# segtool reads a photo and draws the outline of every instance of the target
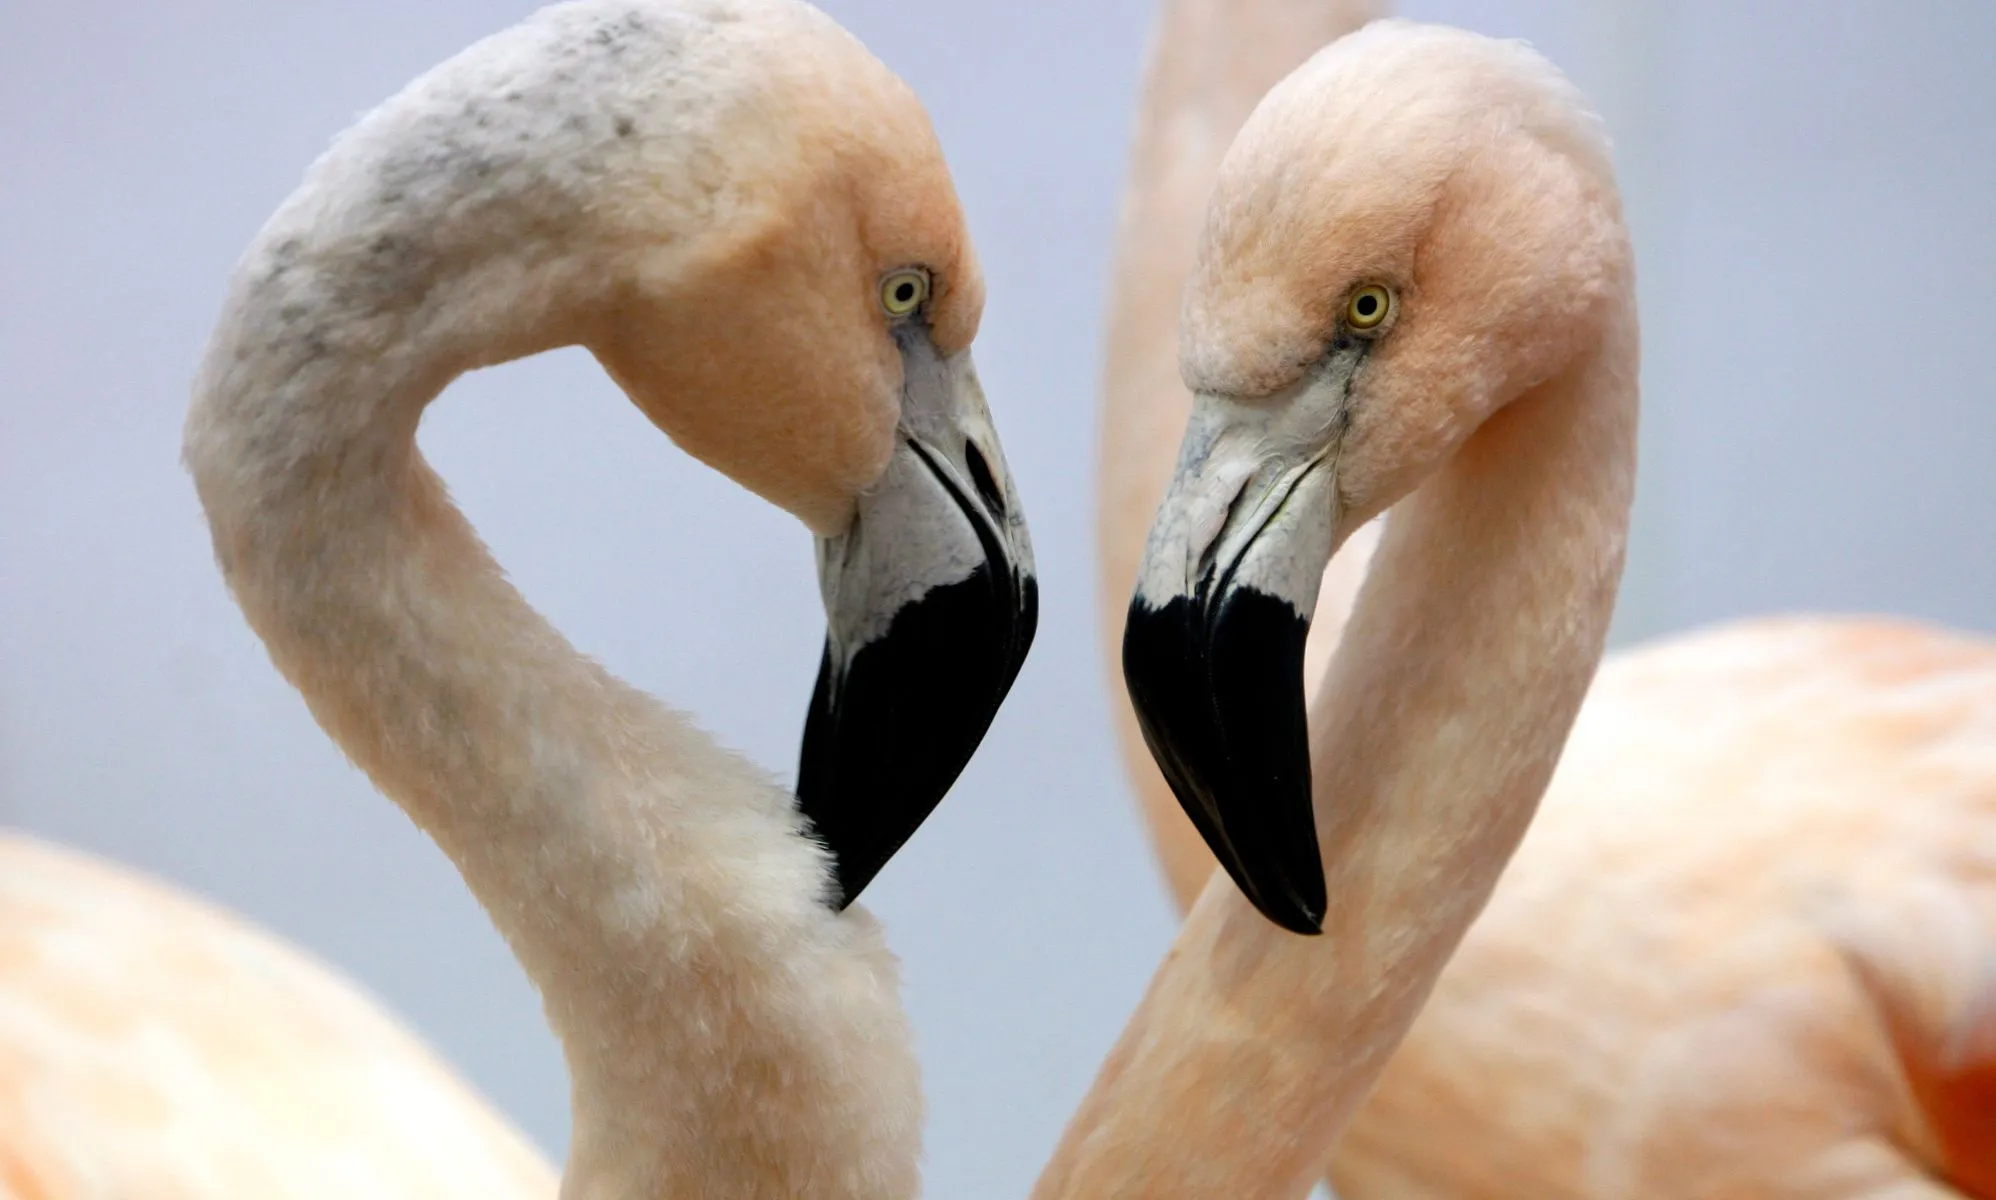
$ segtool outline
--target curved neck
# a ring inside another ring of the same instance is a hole
[[[1321,1174],[1337,1137],[1406,1031],[1528,826],[1600,658],[1622,565],[1634,471],[1637,345],[1632,305],[1591,359],[1507,406],[1465,444],[1446,467],[1395,509],[1312,715],[1312,752],[1317,818],[1332,906],[1320,938],[1296,938],[1267,923],[1223,876],[1206,888],[1034,1193],[1045,1200],[1125,1191],[1159,1197],[1240,1194],[1301,1197]]]
[[[1124,756],[1169,883],[1181,907],[1188,907],[1216,865],[1150,758],[1123,689],[1119,652],[1123,625],[1153,516],[1168,486],[1192,402],[1178,372],[1179,310],[1211,190],[1227,148],[1264,93],[1324,45],[1386,13],[1386,0],[1170,0],[1153,28],[1117,237],[1108,310],[1099,433],[1097,539],[1101,562],[1097,593],[1115,713]],[[1377,530],[1370,527],[1349,540],[1327,571],[1311,627],[1308,667],[1312,676],[1330,658],[1362,577]]]
[[[303,192],[269,226],[245,260],[199,379],[185,447],[225,575],[248,620],[325,730],[450,856],[539,989],[574,1076],[575,1134],[565,1195],[912,1195],[919,1098],[891,962],[865,915],[838,919],[821,902],[828,880],[823,854],[801,835],[793,799],[766,776],[573,649],[507,582],[414,446],[423,408],[459,372],[575,339],[592,299],[593,264],[544,244],[519,244],[450,272],[439,268],[387,278],[379,247],[421,264],[419,221],[400,231],[341,229]]]

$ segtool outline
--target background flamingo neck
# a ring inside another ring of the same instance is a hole
[[[1106,334],[1098,480],[1099,611],[1114,713],[1123,754],[1171,888],[1181,908],[1192,903],[1216,862],[1180,809],[1144,745],[1123,687],[1119,654],[1123,625],[1151,522],[1169,483],[1192,402],[1178,374],[1179,307],[1220,163],[1239,129],[1264,94],[1318,49],[1380,15],[1390,6],[1382,0],[1175,0],[1164,5],[1152,34],[1115,252]],[[1305,677],[1315,679],[1338,640],[1377,534],[1375,525],[1353,535],[1328,569],[1311,626]]]
[[[1120,695],[1120,670],[1115,653],[1149,528],[1174,466],[1192,401],[1178,372],[1179,310],[1219,165],[1238,131],[1264,94],[1320,48],[1386,12],[1386,0],[1173,0],[1164,6],[1152,31],[1115,249],[1106,333],[1097,543],[1103,548],[1102,616],[1111,673]],[[1139,738],[1131,741],[1132,763],[1153,771]],[[1357,579],[1339,593],[1347,607]]]
[[[801,836],[792,798],[772,780],[573,649],[507,582],[414,444],[422,409],[459,372],[564,342],[559,263],[532,277],[501,261],[429,284],[416,311],[394,312],[349,302],[372,294],[366,259],[283,235],[283,212],[246,261],[198,382],[185,451],[210,521],[222,571],[249,621],[323,728],[450,856],[539,989],[574,1078],[575,1131],[565,1195],[760,1195],[801,1170],[835,1196],[842,1172],[868,1168],[913,1192],[919,1098],[891,961],[865,915],[839,920],[820,903],[828,875],[821,850]],[[878,1092],[854,1085],[873,1073]],[[715,1141],[743,1150],[717,1156]]]

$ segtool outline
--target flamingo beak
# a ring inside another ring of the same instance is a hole
[[[838,910],[850,904],[939,804],[982,740],[1028,653],[1037,623],[1037,587],[1028,532],[968,350],[943,358],[920,330],[900,335],[904,372],[902,417],[889,465],[842,534],[818,541],[820,583],[828,618],[828,636],[804,731],[797,790],[801,810],[835,859]]]
[[[1340,537],[1336,458],[1346,423],[1346,391],[1362,348],[1333,356],[1288,395],[1241,401],[1217,395],[1198,395],[1174,478],[1155,520],[1124,633],[1124,675],[1143,736],[1180,804],[1242,893],[1272,922],[1297,934],[1319,934],[1326,909],[1326,886],[1315,825],[1302,663],[1321,576]]]

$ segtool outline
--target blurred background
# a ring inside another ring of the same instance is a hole
[[[566,1078],[532,992],[445,859],[337,753],[277,675],[222,590],[177,448],[188,384],[235,257],[333,133],[428,66],[531,10],[527,1],[0,2],[0,822],[120,859],[238,910],[338,965],[421,1031],[558,1159],[567,1146]],[[1737,615],[1783,610],[1892,612],[1987,631],[1996,620],[1996,5],[1986,0],[1763,2],[1408,0],[1401,13],[1531,40],[1592,93],[1611,123],[1638,245],[1645,323],[1645,441],[1636,540],[1616,637],[1623,643]],[[1150,5],[1140,0],[1011,0],[990,3],[823,2],[923,95],[950,156],[991,286],[978,360],[1034,529],[1045,604],[1041,637],[1010,703],[955,793],[866,895],[903,959],[931,1105],[927,1194],[969,1198],[1022,1196],[1172,935],[1173,921],[1114,756],[1093,618],[1092,474],[1099,312]],[[520,586],[577,644],[789,778],[822,635],[809,538],[800,526],[673,449],[579,351],[564,351],[460,380],[427,419],[422,444]]]

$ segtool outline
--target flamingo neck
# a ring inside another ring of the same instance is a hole
[[[867,915],[834,916],[822,903],[827,877],[824,854],[801,834],[793,799],[763,773],[576,651],[511,588],[414,444],[421,412],[457,373],[578,339],[598,272],[549,243],[524,243],[452,270],[421,260],[419,229],[345,228],[305,192],[276,216],[242,265],[198,383],[185,446],[224,575],[247,618],[324,730],[450,856],[539,989],[573,1075],[574,1137],[564,1196],[913,1195],[920,1099],[892,961]],[[409,268],[385,280],[382,247]]]
[[[1498,411],[1438,473],[1392,511],[1339,651],[1321,683],[1311,725],[1315,807],[1333,908],[1326,922],[1321,985],[1350,991],[1342,1016],[1321,1026],[1339,1050],[1324,1059],[1345,1082],[1325,1098],[1316,1128],[1339,1129],[1398,1043],[1468,926],[1484,905],[1537,808],[1601,658],[1620,579],[1634,482],[1637,406],[1637,339],[1632,308],[1592,357]]]

